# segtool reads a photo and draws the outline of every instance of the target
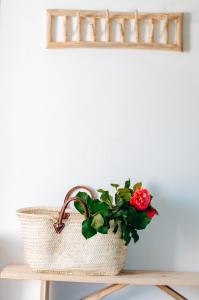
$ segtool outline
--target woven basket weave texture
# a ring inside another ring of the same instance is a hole
[[[127,248],[121,238],[121,234],[119,231],[114,235],[111,227],[109,233],[105,235],[99,233],[86,241],[81,232],[81,224],[84,219],[84,217],[72,209],[66,209],[66,213],[69,212],[71,216],[66,220],[64,220],[65,226],[63,230],[60,234],[57,234],[54,229],[53,224],[58,217],[59,208],[45,207],[33,207],[18,210],[17,213],[21,223],[24,245],[25,257],[26,261],[33,271],[40,272],[61,272],[71,274],[104,275],[117,275],[124,267],[127,250]]]

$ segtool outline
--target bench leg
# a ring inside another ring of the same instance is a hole
[[[183,296],[179,293],[170,287],[168,286],[158,285],[157,287],[159,288],[166,293],[172,297],[176,300],[189,300]]]
[[[128,286],[129,285],[119,284],[112,284],[89,295],[81,299],[82,300],[98,300],[119,290]],[[171,296],[176,300],[188,300],[188,299],[170,287],[165,285],[157,285],[157,287],[166,293]],[[48,281],[41,281],[40,294],[40,300],[49,300],[49,292],[50,282]]]
[[[49,300],[49,286],[50,282],[48,281],[41,281],[40,294],[40,300]]]
[[[98,300],[108,295],[112,294],[112,293],[121,289],[129,285],[117,284],[112,284],[114,285],[110,285],[91,294],[81,299],[82,300]]]

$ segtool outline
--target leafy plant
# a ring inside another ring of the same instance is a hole
[[[82,224],[82,233],[85,238],[88,239],[98,233],[107,234],[109,230],[112,230],[115,235],[120,230],[121,238],[127,246],[132,238],[136,243],[139,239],[138,230],[143,230],[151,221],[155,214],[158,214],[156,209],[151,206],[152,197],[149,193],[147,189],[142,188],[142,183],[138,182],[132,186],[129,178],[121,188],[119,184],[111,183],[111,186],[115,188],[115,194],[113,198],[107,190],[99,189],[98,191],[100,195],[99,199],[93,199],[85,192],[78,192],[76,196],[84,202],[88,210],[88,214]],[[77,199],[74,204],[76,209],[82,214],[85,214],[83,205]]]

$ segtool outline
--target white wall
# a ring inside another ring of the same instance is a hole
[[[2,0],[0,49],[1,53],[0,126],[1,145],[0,150],[0,257],[1,265],[11,262],[19,262],[23,261],[19,224],[14,212],[17,208],[34,205],[61,205],[66,189],[78,183],[89,184],[95,188],[107,187],[110,181],[120,182],[129,177],[135,180],[142,180],[155,196],[154,204],[158,207],[160,215],[146,231],[141,233],[141,238],[138,244],[130,246],[126,267],[132,268],[199,271],[199,257],[198,252],[199,242],[198,227],[199,191],[198,187],[199,163],[199,142],[198,138],[199,122],[199,90],[198,86],[199,70],[199,41],[198,37],[199,15],[199,6],[197,0],[149,0],[96,1],[92,0],[43,0],[37,1],[17,0]],[[45,49],[45,8],[80,8],[121,10],[162,11],[185,11],[185,49],[185,53],[135,50],[95,49],[74,49],[52,50]],[[1,300],[21,300],[38,300],[38,283],[18,282],[0,282]],[[164,300],[170,298],[153,287],[129,287],[108,299]],[[55,284],[53,288],[53,300],[76,300],[89,291],[96,289],[95,285]],[[191,300],[199,299],[199,290],[188,288],[179,289]]]

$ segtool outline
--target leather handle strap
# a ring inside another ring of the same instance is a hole
[[[65,225],[63,222],[64,219],[68,219],[70,215],[69,213],[65,213],[65,211],[69,203],[73,201],[79,201],[82,205],[84,209],[84,215],[86,219],[89,215],[88,209],[84,201],[81,199],[77,197],[71,197],[72,193],[77,190],[82,189],[86,190],[90,195],[94,200],[94,194],[92,190],[88,187],[86,186],[80,185],[72,188],[68,191],[65,197],[63,206],[62,207],[60,213],[59,211],[59,215],[58,219],[53,225],[55,229],[56,233],[61,233]]]
[[[95,199],[93,198],[95,197],[93,191],[88,187],[83,185],[79,185],[77,186],[76,186],[70,189],[67,193],[65,197],[64,202],[67,202],[70,197],[74,191],[81,189],[83,189],[87,191],[87,193],[88,191],[91,197],[91,198]]]
[[[63,219],[68,218],[69,218],[70,214],[69,213],[65,214],[65,211],[69,203],[73,201],[79,201],[82,205],[84,209],[84,214],[85,218],[88,218],[89,214],[88,209],[84,201],[81,199],[77,197],[71,197],[73,198],[69,198],[63,205],[59,214],[59,218],[58,219],[53,225],[55,229],[56,233],[61,233],[61,232],[64,228],[65,227],[65,223],[63,223]]]
[[[68,191],[65,197],[64,202],[67,202],[75,191],[78,190],[83,189],[87,191],[90,195],[93,200],[94,198],[94,194],[92,190],[88,187],[83,185],[77,185],[79,186],[75,186]],[[68,214],[66,213],[65,212],[63,219],[67,219],[68,218]]]

